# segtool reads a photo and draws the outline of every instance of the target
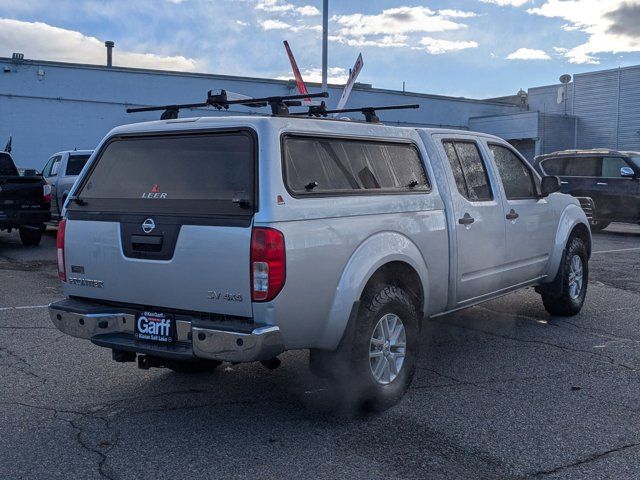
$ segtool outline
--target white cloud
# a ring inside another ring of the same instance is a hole
[[[334,16],[333,18],[339,25],[338,35],[348,37],[359,37],[371,35],[384,35],[403,34],[415,32],[441,32],[461,29],[466,27],[466,25],[452,21],[444,15],[438,13],[426,7],[409,7],[403,6],[384,10],[379,14],[374,15],[356,14]]]
[[[542,50],[538,49],[525,48],[521,48],[509,54],[506,58],[509,60],[549,60],[550,56]]]
[[[532,0],[479,0],[483,3],[488,3],[495,4],[501,6],[509,6],[520,7],[531,1]]]
[[[239,20],[236,20],[236,24],[243,27],[250,25],[248,24],[250,23]]]
[[[406,47],[423,50],[436,54],[477,47],[477,43],[472,41],[441,40],[428,37],[418,38],[417,33],[431,33],[452,31],[464,29],[466,25],[455,20],[461,18],[470,18],[478,15],[476,13],[449,9],[435,11],[423,6],[412,7],[401,6],[384,10],[380,13],[369,15],[358,13],[347,15],[337,15],[331,18],[338,26],[335,34],[330,36],[330,40],[355,47],[360,47],[364,46],[386,48],[395,47]]]
[[[478,14],[474,12],[469,12],[458,10],[448,9],[438,10],[438,14],[444,17],[455,18],[470,18],[478,16]]]
[[[474,41],[454,41],[439,39],[428,37],[423,37],[420,41],[421,47],[415,47],[415,49],[423,49],[431,54],[436,55],[443,54],[452,51],[457,51],[474,48],[478,48],[478,43]]]
[[[349,73],[345,68],[337,67],[329,67],[327,72],[328,76],[328,83],[337,84],[345,84],[348,79]],[[300,71],[305,82],[322,83],[322,70],[319,68],[313,68]],[[282,75],[275,78],[282,80],[289,80],[294,77],[291,75]]]
[[[0,44],[6,52],[23,52],[27,58],[40,59],[68,62],[96,64],[106,64],[106,50],[103,41],[91,36],[86,36],[79,32],[56,27],[40,22],[26,22],[10,19],[0,18]],[[114,65],[119,66],[160,69],[182,71],[195,71],[198,65],[198,60],[181,56],[165,56],[152,53],[144,53],[120,50],[116,44],[113,57]]]
[[[296,12],[303,16],[316,16],[321,14],[320,10],[314,6],[308,5],[307,5],[300,7],[296,8]]]
[[[411,46],[407,42],[408,37],[405,35],[398,34],[396,35],[385,35],[385,36],[368,39],[365,36],[357,37],[329,36],[329,40],[355,47],[364,47],[362,46],[387,48],[392,47],[407,47]]]
[[[259,0],[255,7],[256,10],[261,10],[267,12],[283,13],[285,12],[296,13],[303,16],[313,16],[320,15],[320,11],[317,7],[310,5],[306,5],[298,7],[290,3],[284,2],[281,0]],[[177,0],[181,2],[185,0]],[[169,0],[174,1],[176,0]]]
[[[541,6],[526,10],[531,14],[552,18],[561,18],[568,22],[562,29],[569,31],[581,31],[588,37],[585,42],[568,50],[565,55],[569,62],[579,64],[599,64],[598,54],[607,53],[634,52],[640,51],[640,36],[637,28],[640,17],[640,1],[632,0],[547,0]]]
[[[270,30],[287,30],[293,28],[290,24],[277,20],[268,19],[260,22],[262,29],[267,31]]]

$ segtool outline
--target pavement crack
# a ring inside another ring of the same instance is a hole
[[[567,469],[573,468],[596,461],[607,456],[640,446],[640,443],[636,442],[618,447],[602,452],[594,454],[582,459],[569,464],[563,465],[547,470],[535,472],[532,476],[537,477],[552,475],[563,471]]]

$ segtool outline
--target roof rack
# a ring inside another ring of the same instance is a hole
[[[349,113],[358,112],[364,114],[366,123],[379,123],[380,120],[375,111],[387,110],[406,109],[415,109],[420,108],[420,104],[407,104],[370,107],[361,107],[345,109],[331,110],[326,110],[326,105],[323,101],[320,105],[314,105],[310,106],[307,112],[296,112],[291,114],[293,115],[300,116],[325,117],[330,114]]]
[[[156,111],[164,111],[160,118],[163,120],[178,118],[179,110],[183,109],[192,108],[212,107],[219,110],[224,109],[228,109],[230,105],[240,105],[257,108],[270,106],[273,115],[285,115],[289,114],[289,107],[302,105],[301,99],[316,98],[328,98],[327,92],[309,94],[278,96],[274,96],[255,98],[232,93],[225,90],[221,90],[215,94],[211,89],[208,93],[206,101],[201,103],[179,104],[149,107],[127,108],[126,112],[130,113]]]

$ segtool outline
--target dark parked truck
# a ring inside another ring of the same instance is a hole
[[[0,230],[10,231],[18,228],[22,244],[32,246],[39,245],[46,222],[50,221],[51,188],[41,176],[20,176],[19,172],[14,163],[10,153],[0,152]]]

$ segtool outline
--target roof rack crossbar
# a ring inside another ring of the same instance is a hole
[[[215,94],[210,90],[207,96],[207,101],[202,103],[179,104],[169,105],[131,108],[127,108],[126,112],[130,113],[156,111],[165,111],[162,115],[161,119],[173,119],[178,118],[178,113],[180,109],[197,108],[201,108],[210,106],[219,110],[224,109],[228,109],[230,105],[242,105],[256,108],[270,106],[273,115],[281,115],[289,113],[288,107],[293,106],[300,106],[302,103],[298,100],[310,98],[328,98],[328,92],[299,95],[273,96],[258,98],[247,97],[235,99],[229,99],[226,89]]]
[[[332,114],[361,112],[365,117],[366,122],[371,123],[377,123],[380,121],[375,111],[387,110],[406,109],[415,109],[420,108],[420,104],[403,104],[399,105],[377,106],[351,108],[334,110],[327,110],[324,101],[320,106],[310,106],[307,112],[296,112],[291,115],[305,115],[317,117],[323,117]]]

